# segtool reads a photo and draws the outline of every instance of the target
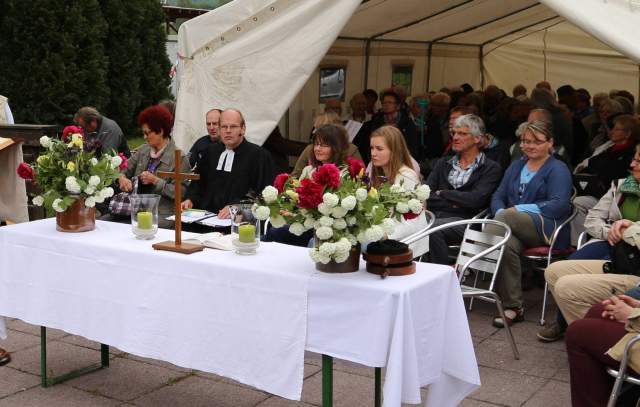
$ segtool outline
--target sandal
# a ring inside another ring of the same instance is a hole
[[[1,348],[0,349],[0,366],[2,366],[10,362],[11,360],[11,358],[10,353],[5,350]]]
[[[513,325],[515,323],[524,321],[524,308],[511,308],[509,309],[505,309],[505,313],[506,321],[509,326]],[[505,325],[504,322],[500,316],[496,316],[493,320],[493,326],[500,328],[504,328]]]

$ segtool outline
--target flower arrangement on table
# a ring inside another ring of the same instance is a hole
[[[28,181],[35,181],[42,189],[43,193],[34,197],[31,201],[37,206],[42,206],[60,213],[65,211],[78,199],[84,199],[84,205],[90,208],[112,196],[114,192],[110,185],[118,178],[121,169],[127,168],[127,159],[122,155],[101,154],[101,147],[99,142],[85,143],[83,137],[81,128],[74,126],[68,126],[64,128],[62,139],[55,139],[44,136],[40,138],[40,143],[47,151],[38,157],[33,167],[23,162],[17,167],[17,172],[20,177]]]
[[[419,215],[424,209],[423,204],[429,196],[430,192],[428,185],[420,185],[408,192],[402,185],[384,185],[378,189],[370,186],[367,178],[364,174],[364,164],[360,160],[348,159],[347,164],[340,168],[333,164],[325,164],[317,168],[309,178],[297,179],[285,173],[277,176],[273,186],[266,186],[253,208],[255,216],[261,220],[269,219],[274,228],[290,224],[289,231],[298,236],[309,230],[314,230],[316,241],[315,248],[310,250],[310,257],[317,263],[328,264],[331,260],[338,264],[346,261],[354,245],[378,241],[393,233],[395,225],[394,219],[399,220],[403,217],[410,219]]]

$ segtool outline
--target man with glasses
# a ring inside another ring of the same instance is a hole
[[[274,178],[274,166],[271,156],[267,150],[246,140],[244,136],[246,130],[245,121],[240,111],[233,109],[225,109],[220,116],[220,137],[221,143],[214,143],[207,149],[199,163],[196,172],[200,174],[200,179],[191,183],[186,192],[186,200],[182,202],[182,209],[189,209],[194,207],[218,213],[218,217],[224,219],[230,217],[229,205],[237,202],[247,197],[250,193],[259,194],[266,186],[271,184]]]
[[[473,217],[479,212],[489,206],[491,195],[498,185],[502,175],[502,171],[499,165],[493,161],[488,159],[480,149],[485,130],[484,124],[481,118],[475,115],[470,114],[459,117],[453,125],[451,149],[455,153],[453,157],[444,157],[437,161],[426,182],[432,192],[427,202],[427,206],[436,216],[435,226]],[[431,234],[429,240],[429,254],[431,262],[441,264],[449,264],[448,257],[448,246],[461,243],[465,230],[465,226],[459,226]]]
[[[205,152],[211,145],[220,141],[219,129],[221,110],[215,108],[208,111],[205,116],[206,122],[207,134],[196,141],[189,152],[189,159],[191,167],[195,167],[202,158]]]
[[[77,125],[83,128],[85,142],[99,142],[103,152],[111,152],[112,150],[123,154],[128,157],[131,155],[126,140],[122,131],[118,124],[114,121],[100,114],[98,110],[92,107],[85,106],[79,109],[74,116],[74,120]]]

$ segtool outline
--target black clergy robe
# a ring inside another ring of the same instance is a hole
[[[194,208],[205,209],[216,213],[225,206],[243,200],[251,190],[258,196],[267,185],[271,185],[275,177],[273,161],[268,151],[259,146],[244,139],[240,145],[234,150],[233,164],[230,172],[224,170],[224,165],[219,169],[217,169],[220,156],[224,153],[226,148],[223,143],[214,143],[207,149],[199,163],[196,172],[200,174],[200,180],[191,182],[187,190],[185,198],[192,200]]]

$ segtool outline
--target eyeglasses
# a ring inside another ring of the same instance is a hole
[[[315,142],[314,145],[314,146],[326,148],[331,147],[329,144],[319,142]]]
[[[545,143],[547,143],[547,141],[535,140],[526,140],[522,139],[520,142],[521,145],[532,145],[539,146]]]
[[[470,132],[466,132],[453,130],[453,134],[454,136],[456,135],[464,137],[471,135],[471,133]]]
[[[239,125],[221,125],[220,128],[221,130],[226,131],[234,131],[242,127]]]

